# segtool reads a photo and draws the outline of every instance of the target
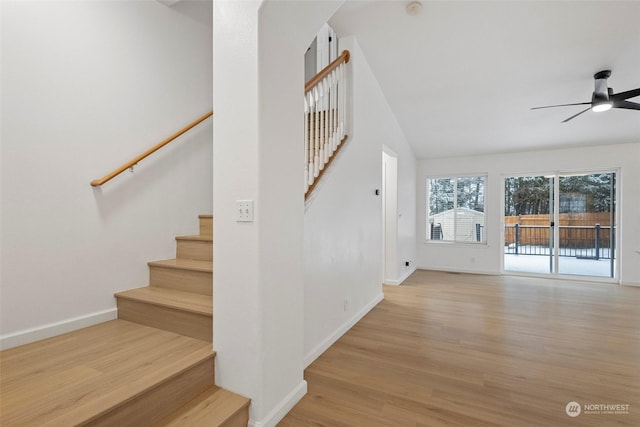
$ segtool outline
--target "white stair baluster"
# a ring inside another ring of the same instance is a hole
[[[347,117],[348,99],[347,95],[348,87],[347,74],[346,63],[343,63],[343,68],[344,90],[344,104],[343,127],[343,132],[341,137],[341,141],[346,135],[347,131],[346,124],[347,126]]]
[[[309,129],[308,122],[309,108],[306,95],[304,98],[304,179],[305,193],[309,187],[308,180],[308,165],[309,143]]]
[[[339,66],[340,76],[339,87],[341,103],[340,110],[340,128],[339,139],[341,142],[345,135],[346,131],[345,127],[346,109],[346,86],[345,69],[344,63]]]
[[[328,130],[328,134],[327,139],[329,156],[330,158],[333,152],[332,148],[333,132],[332,107],[333,98],[332,89],[332,73],[327,76],[328,103],[327,112],[328,122],[327,126]]]
[[[319,168],[320,170],[324,169],[325,161],[325,154],[324,139],[325,135],[324,118],[324,101],[326,97],[323,88],[322,80],[318,85],[318,90],[320,95],[319,104],[319,137],[320,150],[319,154],[320,164]]]
[[[330,130],[329,125],[329,89],[328,76],[322,82],[322,90],[324,94],[323,105],[323,135],[324,157],[324,163],[326,164],[328,161],[331,153],[328,141],[329,141],[329,134]]]
[[[334,69],[331,74],[332,94],[332,110],[331,114],[332,118],[332,151],[335,151],[337,147],[337,73]]]
[[[343,124],[342,120],[343,108],[343,89],[342,68],[338,66],[338,90],[339,102],[338,113],[339,117],[338,122],[338,140],[341,140],[342,136],[342,130]]]
[[[308,93],[308,97],[309,113],[306,119],[308,122],[309,135],[308,146],[308,150],[305,155],[307,159],[308,163],[308,173],[307,182],[309,186],[313,184],[314,178],[314,173],[313,154],[314,150],[313,143],[313,98],[312,91]]]
[[[328,106],[330,101],[328,87],[328,76],[323,79],[321,84],[324,95],[323,106],[323,118],[324,136],[323,140],[324,152],[324,162],[327,163],[330,154],[328,142],[330,133],[329,124]]]
[[[337,95],[336,116],[337,120],[336,127],[336,133],[337,145],[339,145],[341,138],[341,125],[342,103],[342,86],[341,73],[341,69],[339,66],[336,70],[336,87]]]
[[[315,134],[314,135],[314,177],[318,177],[320,169],[319,153],[320,143],[320,139],[319,132],[320,128],[319,105],[319,100],[318,89],[316,86],[313,91],[314,93],[315,114],[314,121]]]

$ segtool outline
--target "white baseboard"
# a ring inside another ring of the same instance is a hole
[[[384,295],[381,293],[367,304],[353,316],[349,319],[333,333],[324,340],[306,355],[304,359],[304,367],[305,369],[316,359],[334,343],[352,327],[370,311],[374,307],[381,301],[384,299]]]
[[[443,267],[425,266],[418,266],[418,269],[422,270],[439,271],[443,272],[460,273],[474,274],[483,275],[498,275],[502,274],[498,271],[480,270],[460,269]]]
[[[259,421],[249,420],[248,427],[275,427],[286,415],[304,396],[307,391],[307,382],[304,380],[277,405],[264,419]]]
[[[404,274],[397,280],[392,280],[388,279],[384,281],[384,284],[389,285],[399,285],[403,283],[408,277],[416,271],[416,267],[412,267]]]
[[[638,282],[631,282],[621,281],[620,284],[624,286],[640,287],[640,283]]]
[[[110,309],[53,323],[38,327],[0,336],[0,350],[3,350],[37,341],[77,330],[83,328],[116,319],[117,317],[117,308]]]

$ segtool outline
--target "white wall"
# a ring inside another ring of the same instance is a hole
[[[351,128],[347,131],[349,138],[307,201],[304,222],[304,290],[304,325],[305,337],[304,344],[305,364],[309,364],[382,298],[382,198],[374,193],[382,187],[381,153],[384,144],[398,154],[398,210],[401,215],[398,222],[398,261],[402,264],[397,270],[401,275],[408,271],[404,266],[404,260],[415,260],[415,195],[416,161],[356,40],[352,37],[340,38],[340,50],[349,49],[351,53],[350,68],[353,100]],[[348,309],[344,309],[344,300],[348,299]]]
[[[398,200],[397,158],[394,153],[388,153],[390,150],[383,146],[382,161],[382,192],[381,190],[383,209],[383,235],[382,239],[383,253],[383,283],[388,284],[396,284],[398,263],[397,259],[398,251],[397,247],[398,239],[398,208],[397,204]]]
[[[397,168],[398,172],[398,240],[397,247],[398,251],[396,259],[398,264],[396,271],[398,275],[396,280],[399,284],[410,275],[416,268],[417,253],[416,240],[417,236],[416,221],[416,193],[417,161],[411,147],[402,134],[399,126],[394,118],[394,128],[398,136],[390,139],[385,145],[396,153],[398,160]],[[409,266],[404,265],[409,260]],[[390,108],[388,114],[392,114]]]
[[[640,157],[640,143],[495,155],[420,160],[418,170],[418,268],[499,274],[501,269],[502,245],[501,237],[502,217],[501,205],[503,177],[512,174],[541,174],[555,172],[602,170],[621,168],[619,177],[620,197],[618,207],[620,214],[619,231],[621,282],[640,285],[640,255],[636,250],[640,249],[640,186],[640,169],[637,164]],[[487,216],[487,245],[452,245],[426,241],[426,178],[431,175],[488,173],[486,194]]]
[[[304,205],[302,172],[303,146],[302,104],[304,83],[304,53],[320,28],[342,1],[215,1],[214,8],[214,92],[216,116],[214,135],[214,196],[216,224],[215,239],[216,267],[214,271],[214,347],[217,352],[217,384],[252,398],[250,425],[275,425],[307,391],[303,377],[303,232]],[[235,199],[254,199],[254,221],[250,223],[235,222]]]
[[[197,233],[197,214],[212,212],[212,120],[207,122],[140,164],[133,175],[127,172],[96,190],[88,184],[210,110],[212,103],[212,28],[157,2],[72,1],[42,2],[3,1],[1,22],[2,88],[1,145],[1,281],[1,332],[5,338],[33,328],[37,330],[54,324],[54,334],[72,318],[105,319],[115,314],[114,292],[147,284],[147,261],[175,256],[174,235]]]
[[[214,1],[214,73],[213,86],[215,115],[214,140],[214,169],[215,237],[214,241],[215,265],[213,276],[215,295],[214,302],[214,347],[217,351],[216,364],[216,384],[251,398],[251,417],[255,418],[260,400],[261,381],[260,376],[260,308],[258,236],[256,228],[260,225],[260,200],[258,196],[258,117],[257,56],[258,42],[257,33],[259,1]],[[234,204],[237,199],[254,200],[255,211],[253,223],[236,223]]]

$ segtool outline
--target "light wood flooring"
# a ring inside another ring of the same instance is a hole
[[[616,285],[504,276],[483,276],[424,271],[417,271],[400,287],[384,286],[385,299],[310,366],[305,371],[309,392],[279,425],[283,427],[324,426],[552,426],[640,426],[640,289]],[[628,413],[610,414],[586,413],[587,404],[628,404]],[[582,414],[569,418],[564,408],[572,400],[581,404]]]

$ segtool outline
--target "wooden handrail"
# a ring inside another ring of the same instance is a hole
[[[348,50],[344,50],[338,57],[322,70],[308,81],[305,84],[305,94],[311,90],[314,86],[335,69],[343,62],[348,64],[350,57],[350,53]]]
[[[138,156],[101,178],[91,181],[91,186],[100,186],[126,170],[131,168],[139,162],[174,140],[207,119],[213,115],[213,111],[209,111],[209,112],[170,136]]]

